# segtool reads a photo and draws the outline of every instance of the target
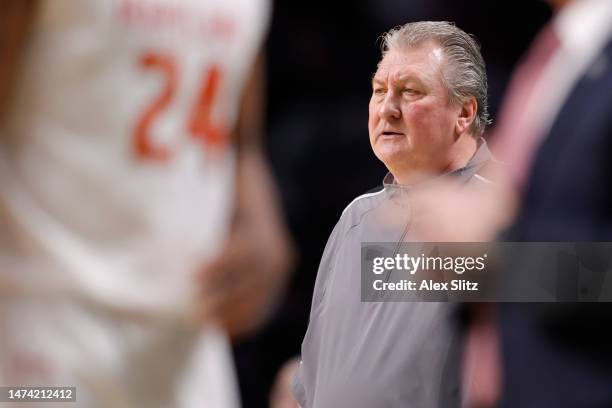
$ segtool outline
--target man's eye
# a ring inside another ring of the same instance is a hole
[[[376,95],[384,95],[386,91],[384,90],[386,89],[381,88],[377,88],[375,89],[374,89],[373,93]]]
[[[411,88],[404,88],[402,91],[402,93],[410,95],[415,95],[419,94],[419,91],[415,89]]]

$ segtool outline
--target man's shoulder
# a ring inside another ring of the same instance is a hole
[[[384,199],[384,192],[385,190],[383,186],[379,186],[365,193],[358,196],[354,199],[346,206],[338,220],[329,238],[325,251],[327,252],[329,248],[333,248],[336,243],[342,241],[346,236],[346,234],[361,223],[367,213],[379,206]]]
[[[384,186],[380,185],[358,196],[349,203],[342,212],[341,218],[351,219],[357,217],[361,217],[366,212],[378,206],[384,199]]]
[[[500,176],[507,172],[507,165],[504,163],[492,157],[481,164],[465,183],[466,187],[471,188],[489,188],[499,183]]]

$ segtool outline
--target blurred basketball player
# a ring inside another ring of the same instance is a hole
[[[261,65],[255,63],[269,17],[268,0],[103,0],[5,0],[0,7],[0,229],[0,385],[75,386],[78,406],[139,407],[175,406],[224,408],[238,406],[226,335],[239,336],[249,332],[265,318],[282,285],[289,258],[289,246],[273,200],[273,191],[259,145]]]

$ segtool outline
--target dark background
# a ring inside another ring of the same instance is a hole
[[[289,358],[298,354],[307,325],[311,296],[319,260],[328,237],[342,210],[355,197],[380,184],[386,171],[370,150],[367,127],[370,80],[380,56],[380,35],[394,26],[418,20],[452,20],[463,30],[476,36],[481,43],[489,81],[489,106],[494,120],[512,69],[539,29],[550,17],[550,11],[543,1],[530,0],[501,2],[486,0],[364,0],[347,2],[282,0],[276,2],[267,45],[267,154],[281,194],[284,213],[299,254],[286,298],[273,319],[252,338],[235,345],[234,352],[244,408],[267,407],[270,388],[279,367]]]

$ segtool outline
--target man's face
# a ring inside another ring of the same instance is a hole
[[[396,178],[401,175],[423,173],[439,173],[444,171],[450,162],[450,150],[457,137],[455,127],[462,107],[450,103],[447,89],[442,81],[442,68],[445,61],[441,48],[433,43],[425,43],[416,48],[399,51],[389,51],[382,60],[373,79],[373,90],[369,106],[369,136],[374,153]]]

